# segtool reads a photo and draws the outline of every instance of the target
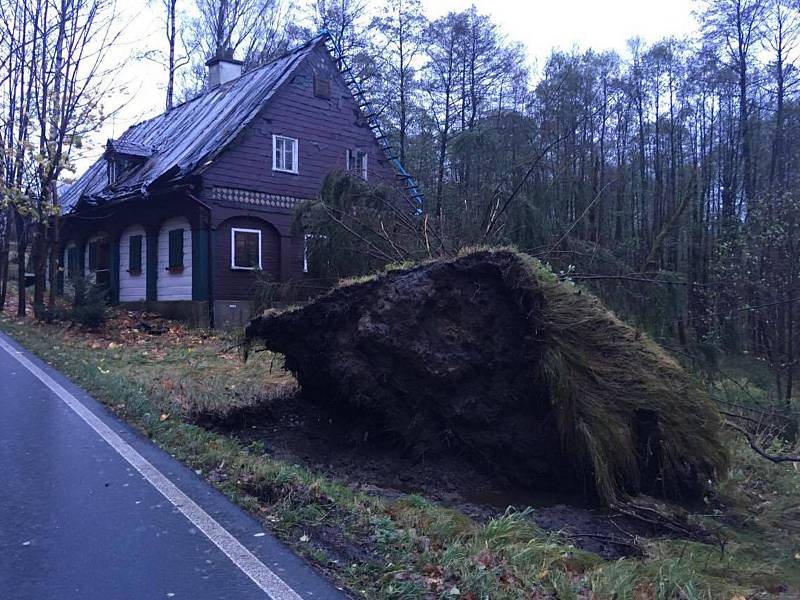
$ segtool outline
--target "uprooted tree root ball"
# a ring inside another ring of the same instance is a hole
[[[727,467],[727,455],[720,438],[720,419],[714,404],[673,359],[643,334],[620,321],[590,293],[559,280],[534,258],[508,250],[481,250],[450,260],[436,261],[343,285],[305,306],[281,312],[270,311],[250,322],[245,337],[248,347],[258,341],[286,356],[286,367],[296,374],[305,398],[352,417],[353,427],[363,430],[363,437],[374,436],[400,444],[417,456],[454,452],[525,487],[567,490],[589,494],[607,505],[639,492],[672,499],[695,499]]]

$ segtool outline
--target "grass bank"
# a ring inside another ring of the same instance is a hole
[[[159,320],[150,334],[139,325],[140,316],[118,311],[101,331],[92,333],[58,324],[46,325],[0,316],[0,328],[71,378],[171,454],[205,477],[356,596],[371,599],[478,599],[582,598],[627,600],[759,597],[792,598],[800,591],[800,474],[791,466],[764,463],[732,437],[733,469],[721,492],[721,503],[696,518],[716,530],[721,546],[669,539],[644,541],[646,558],[609,561],[575,548],[557,534],[540,530],[525,511],[511,511],[481,524],[460,513],[411,494],[389,502],[299,466],[271,458],[258,443],[247,445],[196,425],[196,415],[209,411],[223,412],[231,407],[255,406],[269,398],[282,397],[295,381],[281,370],[281,357],[261,352],[242,364],[231,338],[211,332],[188,330],[177,324]]]

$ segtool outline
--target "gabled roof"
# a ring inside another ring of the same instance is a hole
[[[61,196],[62,209],[66,213],[74,209],[80,199],[89,196],[98,200],[115,198],[138,192],[145,193],[156,183],[177,180],[192,173],[222,152],[257,115],[263,106],[304,60],[326,37],[321,35],[267,64],[213,89],[158,116],[130,127],[121,137],[111,142],[114,148],[145,148],[151,151],[142,165],[122,174],[111,188],[108,184],[105,158],[98,160],[72,185]]]

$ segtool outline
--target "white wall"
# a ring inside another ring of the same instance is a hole
[[[146,299],[147,244],[144,227],[136,225],[130,227],[124,231],[120,239],[119,258],[119,298],[120,302],[129,302],[142,301]],[[129,263],[130,257],[130,237],[141,234],[142,240],[141,273],[137,275],[132,275],[128,272],[130,267]]]
[[[168,220],[163,223],[159,233],[158,246],[157,297],[158,301],[181,300],[192,300],[192,233],[188,220],[182,216]],[[170,273],[167,269],[169,262],[169,231],[179,228],[183,228],[184,250],[183,260],[185,269],[180,273]]]

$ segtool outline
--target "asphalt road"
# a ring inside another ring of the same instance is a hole
[[[87,394],[0,333],[0,600],[148,600],[152,599],[219,600],[344,600],[348,598],[268,533],[259,524],[198,477],[113,416]]]

